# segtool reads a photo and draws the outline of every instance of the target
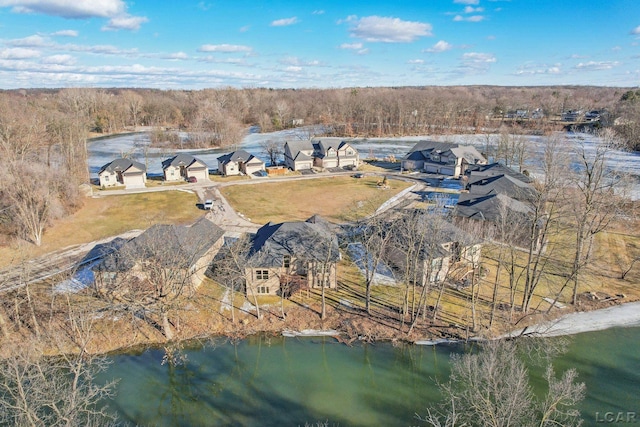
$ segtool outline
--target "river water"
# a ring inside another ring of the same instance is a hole
[[[162,364],[163,350],[149,349],[139,354],[112,356],[113,363],[103,378],[120,378],[117,397],[109,405],[118,411],[120,420],[142,425],[181,426],[295,426],[328,421],[330,426],[401,426],[420,425],[414,414],[424,414],[441,399],[435,381],[447,381],[450,354],[468,350],[462,345],[449,344],[433,346],[393,345],[386,343],[348,346],[327,338],[289,338],[256,336],[234,343],[220,341],[186,350],[186,363],[173,367]],[[632,412],[640,419],[640,327],[584,333],[573,336],[568,352],[555,360],[556,373],[575,366],[579,373],[579,380],[587,384],[587,396],[580,406],[586,426],[598,425],[613,414]],[[531,374],[535,391],[541,391],[541,369],[533,367]]]

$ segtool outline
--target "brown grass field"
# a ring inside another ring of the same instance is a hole
[[[193,222],[204,213],[196,205],[198,200],[195,194],[182,191],[159,192],[112,196],[97,198],[85,198],[83,207],[72,215],[56,222],[45,231],[42,244],[39,248],[30,243],[22,242],[0,248],[0,267],[6,266],[21,259],[29,259],[73,245],[85,243],[115,235],[134,229],[144,229],[156,223],[166,223],[187,224]]]
[[[261,224],[271,221],[276,222],[299,220],[304,220],[317,213],[332,222],[344,222],[356,217],[370,214],[388,199],[411,185],[410,183],[389,179],[389,189],[380,189],[377,184],[382,178],[371,176],[358,179],[344,176],[335,177],[237,186],[232,186],[221,188],[222,193],[237,212],[241,213],[256,223]]]

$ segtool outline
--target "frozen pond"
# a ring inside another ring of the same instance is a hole
[[[202,160],[214,171],[218,168],[217,157],[241,148],[268,162],[268,157],[262,147],[263,143],[270,141],[283,143],[288,140],[300,140],[308,137],[312,132],[296,129],[269,133],[248,133],[239,145],[224,148],[193,150],[172,150],[148,148],[150,141],[148,135],[144,133],[131,134],[111,137],[90,141],[88,145],[89,155],[89,167],[92,178],[97,178],[97,173],[102,166],[119,157],[126,155],[146,165],[149,175],[162,175],[161,162],[179,152],[185,152],[196,156]],[[418,140],[434,140],[473,145],[481,152],[485,151],[487,144],[487,135],[471,135],[420,136],[397,138],[382,138],[352,139],[351,143],[360,153],[361,159],[372,158],[384,159],[392,156],[399,160],[404,157]],[[633,179],[632,198],[640,199],[640,153],[612,149],[609,153],[609,167],[622,174],[629,174]],[[593,153],[601,140],[594,135],[578,133],[562,133],[560,149],[569,153],[582,143],[587,153]],[[529,159],[524,166],[533,174],[541,174],[541,169],[536,159],[541,157],[544,151],[544,139],[539,136],[527,136],[529,143]],[[496,143],[498,135],[489,135],[490,143]]]

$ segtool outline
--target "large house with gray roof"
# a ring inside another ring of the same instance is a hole
[[[199,182],[205,181],[209,180],[208,166],[201,160],[189,154],[183,153],[162,161],[162,167],[165,181],[172,182],[186,180],[193,177]]]
[[[516,200],[523,201],[535,201],[539,193],[532,184],[521,181],[509,175],[504,174],[489,176],[478,176],[472,174],[467,182],[466,187],[470,194],[475,195],[504,194]]]
[[[190,226],[159,224],[154,225],[138,236],[126,242],[115,251],[105,256],[103,260],[96,268],[96,284],[102,292],[110,292],[116,288],[120,292],[136,292],[127,290],[127,283],[137,283],[139,287],[157,285],[149,275],[160,274],[169,281],[166,285],[173,286],[197,286],[204,280],[206,271],[223,243],[224,230],[203,216],[202,218]]]
[[[98,172],[100,187],[105,188],[117,186],[123,186],[127,189],[145,188],[146,184],[146,168],[144,164],[128,159],[122,158],[118,158],[109,163],[105,164]]]
[[[345,141],[329,139],[313,139],[315,140],[289,141],[285,142],[284,151],[285,165],[292,170],[300,170],[311,169],[312,167],[325,168],[356,168],[359,164],[359,153],[352,145]]]
[[[337,264],[340,258],[337,236],[328,222],[316,215],[305,221],[284,222],[275,224],[270,222],[259,229],[253,238],[245,272],[246,295],[274,295],[293,292],[298,288],[335,288],[337,284]]]
[[[254,155],[244,150],[239,150],[226,154],[217,158],[218,162],[218,170],[223,175],[230,176],[243,174],[248,175],[254,174],[256,172],[261,171],[265,171],[265,163]]]
[[[412,148],[402,161],[402,168],[405,170],[413,170],[449,176],[456,178],[461,177],[471,165],[481,165],[488,162],[475,147],[468,145],[463,145],[445,142],[427,141],[420,141]]]

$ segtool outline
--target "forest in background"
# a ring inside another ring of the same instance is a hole
[[[175,147],[179,132],[188,137],[180,142],[183,148],[223,147],[238,144],[251,127],[267,132],[302,126],[309,134],[320,129],[326,135],[348,137],[373,137],[496,132],[544,134],[567,127],[560,114],[569,110],[606,110],[608,119],[596,123],[595,127],[612,126],[625,147],[640,149],[640,89],[581,86],[525,87],[472,86],[430,87],[315,89],[276,90],[267,88],[183,90],[71,88],[59,89],[29,89],[0,91],[0,244],[6,244],[11,237],[18,237],[39,246],[43,231],[47,224],[78,209],[82,202],[77,186],[88,181],[86,142],[90,136],[140,130],[149,131],[153,145]],[[506,118],[518,110],[543,112],[539,118]]]

